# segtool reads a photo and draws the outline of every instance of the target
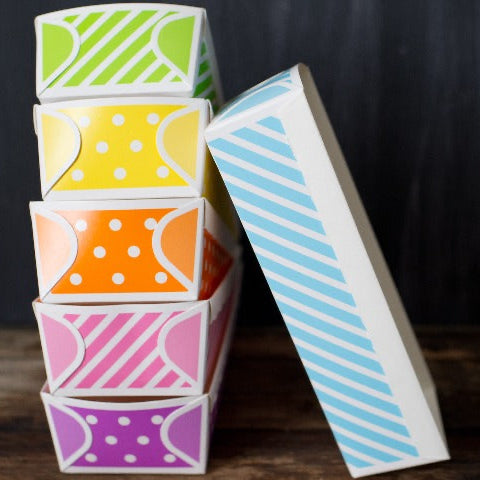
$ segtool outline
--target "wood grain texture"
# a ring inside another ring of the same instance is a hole
[[[243,328],[237,331],[226,375],[222,401],[210,455],[208,474],[201,478],[219,480],[269,480],[343,480],[350,479],[285,328]],[[416,330],[438,388],[452,461],[376,476],[380,480],[476,480],[480,478],[480,329],[469,328],[436,330],[424,327]],[[52,480],[70,478],[105,479],[102,475],[68,476],[59,473],[43,409],[38,395],[44,376],[38,333],[28,330],[1,330],[0,335],[0,480]],[[175,478],[198,479],[198,476],[173,477],[169,476],[121,475],[126,479]]]

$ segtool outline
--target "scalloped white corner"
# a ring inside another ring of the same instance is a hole
[[[206,453],[206,443],[208,431],[207,427],[208,423],[208,395],[203,395],[196,400],[184,406],[170,414],[160,426],[160,437],[165,446],[175,455],[190,465],[197,468],[201,467],[202,461],[196,461],[173,445],[168,436],[168,431],[171,424],[178,418],[184,414],[200,406],[201,406],[202,412],[200,443],[200,459],[204,458]]]
[[[205,378],[206,356],[206,348],[208,328],[207,327],[209,323],[205,318],[209,314],[205,304],[201,304],[177,315],[172,319],[167,321],[164,327],[160,330],[157,343],[161,357],[169,367],[177,373],[180,377],[184,377],[191,384],[193,388],[202,388]],[[198,313],[201,313],[201,327],[198,340],[199,344],[197,363],[198,378],[195,379],[182,370],[177,364],[170,359],[165,347],[165,342],[170,331],[182,322],[187,320]]]
[[[170,15],[163,19],[157,24],[152,32],[150,40],[150,45],[155,55],[188,85],[193,88],[195,76],[195,71],[197,56],[195,47],[198,46],[202,19],[198,14],[186,13],[178,13]],[[192,37],[192,43],[188,70],[188,74],[186,75],[172,62],[170,61],[160,49],[157,39],[160,32],[167,24],[175,20],[189,17],[194,15],[195,17],[194,31]]]
[[[82,417],[74,411],[61,403],[61,400],[55,398],[50,394],[42,393],[42,396],[54,446],[60,470],[64,471],[83,455],[91,447],[93,439],[92,432]],[[85,434],[85,439],[83,445],[75,452],[65,459],[62,454],[61,443],[57,435],[56,427],[51,414],[50,406],[56,408],[77,421],[82,428]]]
[[[76,160],[81,148],[81,137],[80,132],[77,126],[71,118],[64,114],[55,110],[51,107],[36,106],[35,111],[35,122],[37,129],[40,171],[42,197],[45,198],[54,186],[71,166]],[[75,138],[73,151],[70,158],[66,160],[54,177],[48,182],[46,176],[46,160],[44,152],[43,115],[49,115],[58,119],[66,123],[72,129]]]
[[[198,201],[194,201],[165,215],[158,223],[154,230],[152,237],[152,247],[155,257],[159,263],[167,269],[171,275],[179,281],[186,288],[191,292],[199,282],[201,255],[198,254],[203,240],[202,232],[204,221],[204,203],[202,199]],[[194,269],[194,282],[187,278],[166,256],[161,246],[163,231],[170,221],[194,209],[198,210],[197,228],[196,237]]]
[[[206,147],[204,141],[202,128],[198,128],[196,167],[195,178],[192,178],[169,154],[164,145],[163,138],[166,130],[173,121],[187,114],[197,110],[200,116],[199,127],[206,124],[205,114],[197,106],[191,106],[183,108],[168,115],[158,128],[156,134],[156,144],[158,152],[162,158],[176,173],[190,185],[194,187],[200,192],[202,191],[204,165],[206,153]]]
[[[37,57],[36,68],[36,92],[38,97],[40,97],[50,84],[56,78],[71,64],[78,54],[80,47],[80,37],[74,27],[68,23],[61,20],[51,20],[45,21],[42,19],[37,19],[35,22],[35,27],[37,39],[37,46],[36,53]],[[43,36],[41,28],[43,24],[50,24],[59,26],[67,29],[72,36],[74,44],[71,53],[63,63],[46,79],[42,81],[43,49]]]
[[[38,325],[43,353],[49,388],[53,394],[77,369],[83,361],[86,348],[82,337],[79,331],[69,322],[61,318],[57,318],[48,311],[43,312],[41,306],[39,309],[39,304],[34,304],[34,310]],[[48,354],[48,346],[43,326],[43,320],[42,315],[48,315],[53,321],[57,322],[66,328],[71,333],[75,340],[77,345],[77,351],[74,361],[54,380],[51,365],[51,360]]]
[[[36,260],[37,274],[39,286],[39,294],[41,299],[44,299],[45,297],[58,282],[73,264],[76,258],[78,251],[77,238],[73,229],[69,223],[62,216],[42,207],[43,202],[31,202],[30,207],[33,229],[33,235]],[[70,253],[67,261],[54,278],[48,285],[43,278],[41,260],[41,253],[38,238],[36,222],[36,215],[38,214],[58,224],[66,232],[70,242]]]

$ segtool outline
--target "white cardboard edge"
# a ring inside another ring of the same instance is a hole
[[[435,408],[430,407],[421,387],[433,388],[433,383],[393,282],[336,139],[310,73],[305,67],[300,66],[300,75],[305,86],[305,94],[299,94],[288,103],[277,106],[293,151],[301,167],[315,205],[322,214],[322,221],[341,264],[342,270],[382,365],[421,458],[433,461],[449,458],[440,418],[435,419]],[[386,471],[390,469],[387,463],[381,471]]]

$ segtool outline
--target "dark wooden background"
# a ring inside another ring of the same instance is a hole
[[[431,0],[394,2],[370,0],[207,0],[182,2],[207,7],[227,97],[231,97],[271,75],[302,61],[310,66],[378,237],[413,322],[435,324],[476,324],[480,301],[480,2]],[[30,302],[37,293],[28,201],[40,199],[36,143],[31,120],[34,97],[34,52],[33,17],[40,13],[94,2],[90,0],[16,0],[0,3],[0,64],[1,68],[0,165],[0,325],[34,325]],[[246,277],[241,314],[243,323],[279,322],[279,316],[251,250],[246,246]]]

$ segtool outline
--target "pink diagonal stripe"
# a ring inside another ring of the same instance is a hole
[[[78,384],[77,388],[90,388],[99,380],[101,376],[109,370],[135,341],[140,337],[145,330],[151,326],[154,321],[158,318],[159,314],[147,313],[140,318],[131,329],[111,350],[82,381]]]
[[[83,339],[85,339],[90,333],[106,316],[105,314],[94,314],[88,317],[88,318],[79,329]]]
[[[164,363],[160,357],[156,357],[152,363],[130,384],[128,388],[139,388],[143,387],[164,367]]]
[[[73,323],[78,319],[80,315],[76,314],[64,314],[64,319],[71,323]]]
[[[103,388],[114,388],[118,387],[139,364],[155,350],[157,350],[157,343],[159,330],[156,330],[146,341],[141,348],[139,348],[119,370],[104,384]]]
[[[63,385],[65,387],[70,385],[81,371],[87,366],[100,350],[104,348],[107,343],[125,324],[133,315],[132,313],[125,313],[117,315],[115,318],[113,318],[105,329],[93,342],[86,350],[84,358],[81,365],[77,370],[75,374],[70,377]],[[89,323],[91,319],[89,318],[86,323]],[[85,337],[81,331],[83,339]],[[96,315],[94,316],[100,317],[100,315]],[[106,314],[102,316],[105,318]],[[97,319],[97,325],[99,322]]]
[[[179,377],[172,369],[157,385],[156,383],[155,387],[159,388],[163,388],[170,387]]]

